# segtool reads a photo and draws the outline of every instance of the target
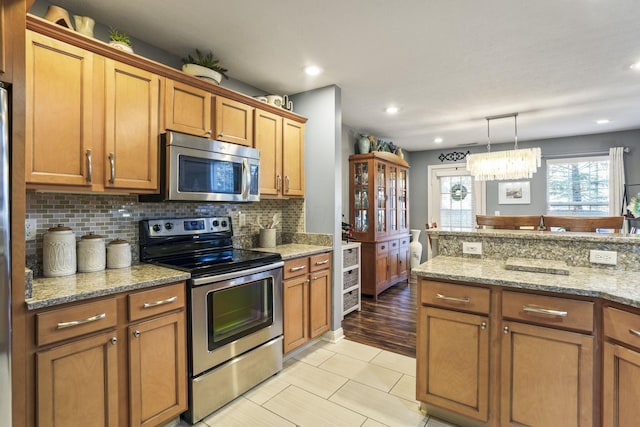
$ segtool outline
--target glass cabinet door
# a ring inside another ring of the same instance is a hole
[[[354,185],[353,198],[354,208],[354,217],[355,221],[354,228],[356,232],[369,232],[369,220],[368,213],[370,204],[368,191],[369,189],[369,179],[368,175],[369,171],[368,162],[359,162],[354,164],[354,175],[353,179]]]
[[[397,187],[397,180],[398,170],[396,167],[390,166],[389,169],[388,191],[389,201],[388,205],[389,211],[389,231],[394,232],[398,230],[398,210]]]
[[[386,218],[387,189],[386,178],[386,165],[381,163],[376,163],[376,213],[376,233],[384,233],[387,231]]]
[[[401,231],[408,230],[408,208],[407,199],[408,195],[407,180],[407,171],[401,169],[398,173],[398,229]]]

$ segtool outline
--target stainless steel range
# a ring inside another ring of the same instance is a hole
[[[159,219],[139,221],[140,233],[141,261],[157,264],[190,272],[188,301],[189,407],[186,418],[192,425],[244,392],[282,369],[282,262],[279,254],[237,249],[232,248],[232,226],[230,217],[211,217],[207,218]]]

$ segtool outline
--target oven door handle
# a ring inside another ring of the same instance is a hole
[[[243,174],[242,185],[242,191],[241,195],[243,200],[247,200],[248,199],[251,182],[250,167],[248,159],[244,158],[242,164],[242,170]]]
[[[220,282],[234,279],[240,277],[246,276],[282,267],[285,265],[283,261],[278,262],[272,263],[267,265],[248,269],[241,270],[223,274],[215,275],[192,279],[193,286],[199,286],[216,282]]]

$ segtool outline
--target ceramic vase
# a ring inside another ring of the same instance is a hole
[[[367,136],[361,136],[359,140],[358,141],[358,150],[360,154],[362,154],[369,153],[370,149],[370,142]]]
[[[412,270],[420,265],[422,253],[422,245],[419,241],[419,238],[421,231],[420,229],[411,229],[411,234],[412,238],[409,246],[410,248],[410,266],[412,271],[411,274],[411,282],[415,284],[416,277]]]
[[[76,28],[76,31],[84,35],[89,37],[93,37],[93,33],[95,22],[91,17],[85,16],[74,15],[75,24]]]

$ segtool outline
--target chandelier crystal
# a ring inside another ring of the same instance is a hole
[[[488,137],[487,152],[469,155],[467,158],[467,169],[474,178],[480,181],[507,180],[530,179],[541,165],[541,148],[537,148],[518,149],[517,140],[517,120],[518,112],[504,115],[486,117],[487,123],[487,133]],[[489,124],[491,120],[498,119],[507,117],[514,117],[515,129],[515,146],[513,150],[491,152],[490,131]]]

